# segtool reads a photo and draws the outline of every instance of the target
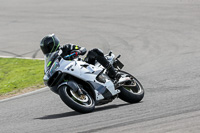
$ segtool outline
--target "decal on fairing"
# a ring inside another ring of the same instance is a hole
[[[102,95],[103,95],[104,98],[108,98],[112,97],[112,94],[111,93],[106,87],[94,82],[89,81],[89,82],[93,87],[94,89],[95,87],[95,91],[96,90]]]

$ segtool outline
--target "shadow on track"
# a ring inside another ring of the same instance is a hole
[[[33,119],[47,120],[50,119],[55,119],[67,117],[75,116],[80,115],[85,115],[75,111],[72,111],[70,112],[63,113],[57,114],[47,115],[42,117],[36,118]],[[125,104],[115,105],[110,105],[96,108],[93,113],[106,110],[117,108],[123,106],[130,105],[132,104],[126,103]]]
[[[74,116],[81,115],[81,113],[75,111],[71,111],[71,112],[62,113],[58,114],[47,115],[42,117],[37,118],[33,118],[36,119],[45,120],[52,119],[56,119],[61,118]]]
[[[111,105],[99,107],[97,105],[97,108],[95,108],[94,113],[100,111],[107,110],[120,107],[123,106],[130,105],[132,104],[126,103],[125,104],[115,105]]]

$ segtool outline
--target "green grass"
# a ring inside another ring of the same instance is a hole
[[[8,93],[15,92],[19,91],[25,88],[32,87],[39,87],[43,85],[44,66],[44,61],[40,60],[21,59],[13,58],[0,58],[0,96]]]

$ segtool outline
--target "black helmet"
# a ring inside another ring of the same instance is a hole
[[[49,35],[48,35],[44,37],[41,41],[40,46],[41,49],[44,54],[44,55],[55,52],[56,51],[57,51],[60,46],[59,41],[59,39],[53,34]]]

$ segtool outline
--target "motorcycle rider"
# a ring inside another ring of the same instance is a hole
[[[87,52],[86,48],[82,47],[72,44],[67,44],[61,47],[59,41],[59,39],[53,34],[49,35],[48,35],[43,38],[40,43],[40,47],[42,51],[45,56],[45,74],[48,73],[48,72],[51,67],[51,66],[56,59],[61,57],[67,60],[71,60],[75,58],[79,55],[83,55]],[[84,60],[85,61],[90,64],[95,64],[95,61],[98,61],[103,67],[107,69],[109,77],[114,80],[117,76],[117,75],[112,65],[108,62],[104,56],[103,52],[99,49],[95,48],[91,50],[90,50],[86,56]],[[74,53],[74,55],[69,57],[65,58],[66,55],[70,55],[71,54]]]

